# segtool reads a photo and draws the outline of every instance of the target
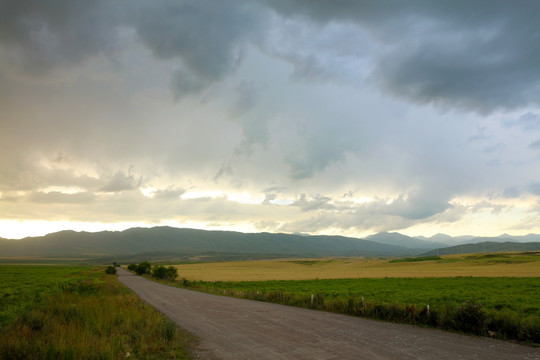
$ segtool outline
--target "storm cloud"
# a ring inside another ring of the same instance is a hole
[[[241,1],[190,0],[122,1],[9,0],[0,2],[0,205],[1,221],[69,221],[98,223],[167,224],[252,231],[282,231],[360,235],[380,231],[471,233],[485,235],[517,229],[540,231],[538,208],[540,104],[540,26],[536,18],[540,8],[537,2],[477,1],[410,1],[406,2],[277,0]]]

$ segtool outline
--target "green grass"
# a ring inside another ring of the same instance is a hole
[[[13,320],[23,312],[42,300],[44,296],[51,294],[60,290],[62,285],[85,277],[84,272],[91,270],[91,267],[59,266],[33,266],[5,265],[0,267],[0,326],[4,325]]]
[[[540,252],[536,251],[537,252],[531,252],[509,253],[478,254],[470,255],[465,257],[466,259],[478,262],[492,263],[501,263],[508,264],[525,263],[534,262],[538,261],[538,259]]]
[[[41,267],[25,266],[18,269],[3,269],[2,284],[11,284],[10,288],[26,305],[21,309],[13,307],[6,322],[0,328],[0,359],[172,359],[188,359],[195,340],[193,336],[181,330],[171,321],[165,318],[153,308],[143,302],[130,290],[118,282],[115,275],[106,275],[103,269],[68,268],[45,269]],[[49,286],[43,286],[36,275],[42,271],[43,280]],[[37,298],[33,296],[36,292],[40,294]],[[13,319],[15,312],[18,316]]]
[[[394,321],[433,326],[440,328],[487,335],[488,331],[496,333],[497,337],[540,344],[540,281],[536,278],[491,278],[455,277],[453,278],[398,278],[376,279],[341,279],[286,281],[205,282],[201,281],[191,282],[182,281],[184,285],[209,292],[322,310]],[[430,311],[426,312],[429,304]]]
[[[414,262],[429,261],[442,260],[442,258],[438,256],[424,256],[424,257],[404,258],[394,259],[389,261],[390,263],[409,262]]]

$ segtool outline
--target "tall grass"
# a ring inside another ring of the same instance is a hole
[[[176,327],[174,323],[140,300],[128,289],[119,283],[114,275],[105,275],[101,269],[95,276],[62,286],[61,291],[46,297],[34,308],[26,311],[17,319],[0,329],[0,359],[172,359],[187,359],[195,340],[192,336]]]

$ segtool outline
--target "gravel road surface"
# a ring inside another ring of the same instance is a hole
[[[133,274],[123,269],[118,269],[118,279],[138,294],[140,298],[173,320],[181,327],[198,336],[201,340],[197,356],[202,359],[365,359],[373,360],[384,359],[457,359],[524,360],[533,359],[540,360],[540,349],[487,338],[461,335],[438,330],[376,321],[354,317],[280,305],[213,295],[162,285]]]

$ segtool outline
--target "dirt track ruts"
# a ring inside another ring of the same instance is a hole
[[[205,359],[408,359],[475,359],[506,360],[517,359],[524,360],[533,359],[540,360],[540,349],[487,338],[461,335],[439,330],[382,322],[342,315],[267,303],[213,295],[162,285],[132,274],[125,269],[118,269],[118,279],[138,294],[140,298],[173,320],[181,327],[198,336],[201,340],[197,357]]]

